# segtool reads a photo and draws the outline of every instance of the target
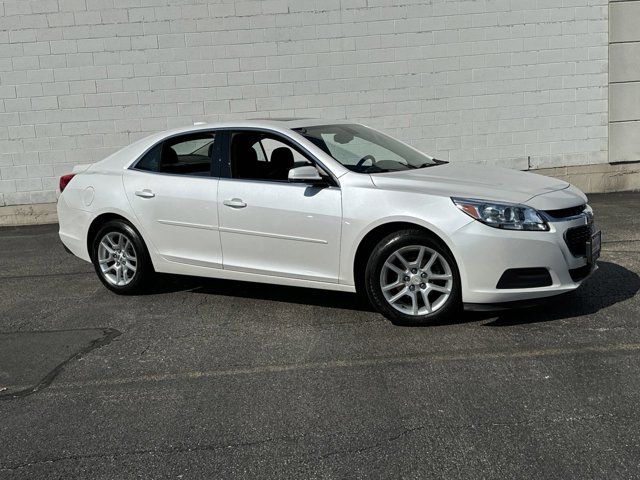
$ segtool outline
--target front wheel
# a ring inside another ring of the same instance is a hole
[[[119,220],[113,220],[104,224],[98,231],[93,240],[91,256],[98,277],[107,288],[119,294],[128,294],[141,293],[153,271],[145,246],[140,236],[127,222]]]
[[[450,317],[459,310],[461,303],[461,294],[460,277],[456,263],[448,249],[441,243],[425,232],[418,230],[405,230],[390,234],[379,242],[371,254],[365,273],[365,285],[368,297],[375,307],[386,317],[396,323],[413,324],[435,323]]]

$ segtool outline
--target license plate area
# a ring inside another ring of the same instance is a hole
[[[597,231],[591,235],[590,239],[587,241],[586,246],[587,260],[590,265],[594,264],[600,256],[601,250],[601,231]]]

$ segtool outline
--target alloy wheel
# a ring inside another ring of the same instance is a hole
[[[451,295],[453,287],[453,275],[450,265],[442,255],[429,247],[418,245],[413,245],[400,248],[391,254],[383,264],[380,275],[380,287],[385,298],[392,307],[404,314],[416,316],[430,314],[442,308]]]
[[[126,286],[134,279],[138,264],[136,251],[132,240],[125,234],[121,232],[113,231],[104,235],[100,241],[98,248],[98,261],[101,273],[106,280],[111,284],[117,286]]]

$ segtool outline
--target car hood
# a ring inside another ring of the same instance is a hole
[[[567,182],[536,174],[503,168],[473,165],[456,165],[450,163],[419,169],[377,174],[371,175],[372,181],[378,188],[435,194],[439,195],[526,204],[538,209],[545,210],[565,208],[587,202],[584,194]]]

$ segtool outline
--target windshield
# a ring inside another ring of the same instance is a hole
[[[361,173],[380,173],[429,167],[447,162],[442,162],[417,151],[405,144],[388,136],[364,126],[355,124],[340,124],[336,125],[322,125],[293,129],[302,135],[350,170]]]

